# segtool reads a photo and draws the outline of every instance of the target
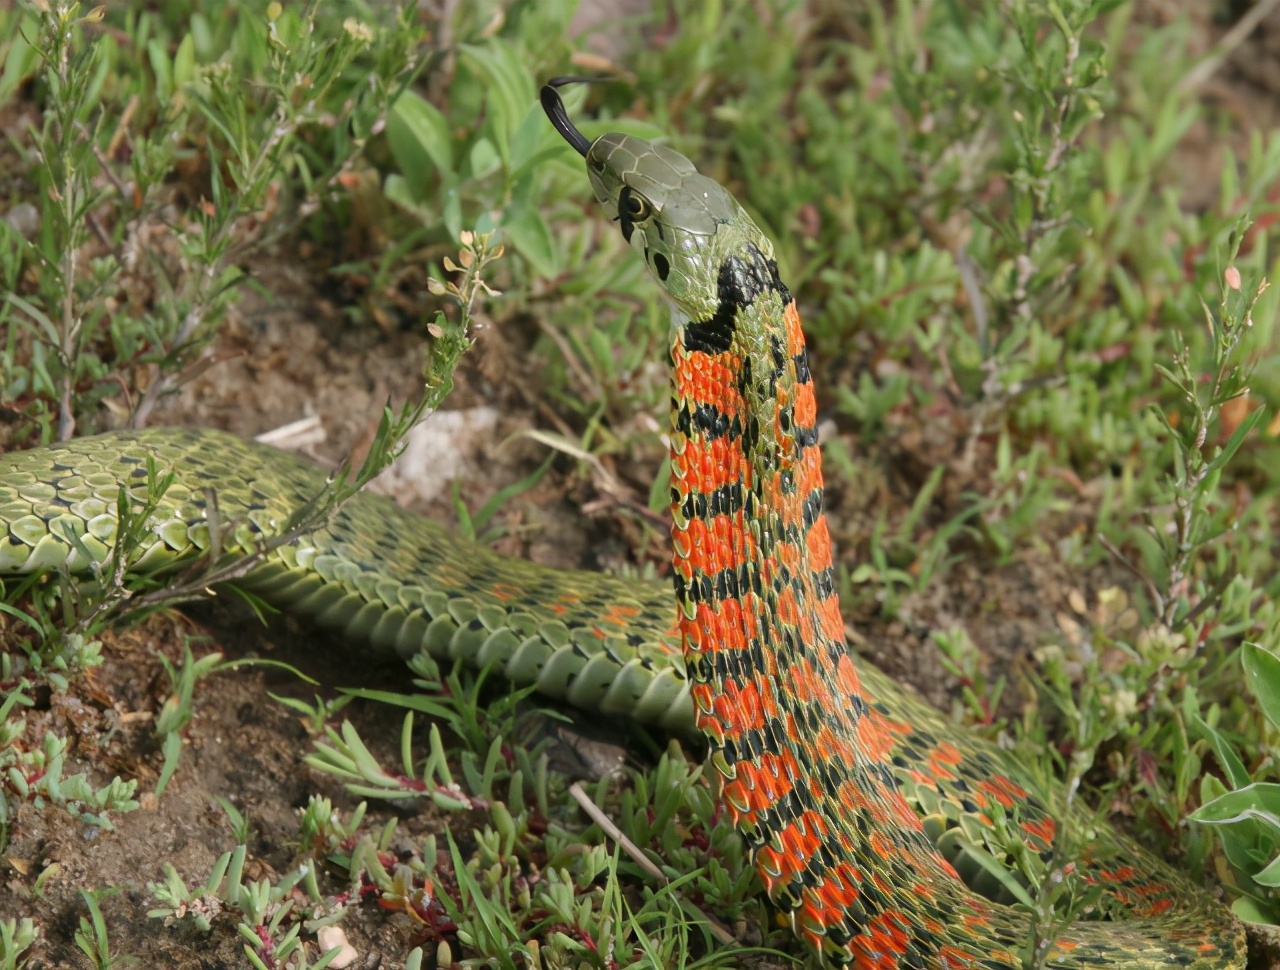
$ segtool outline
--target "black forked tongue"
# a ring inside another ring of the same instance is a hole
[[[561,76],[550,79],[541,89],[540,100],[546,114],[555,128],[583,158],[587,155],[591,143],[576,127],[570,119],[557,89],[562,86],[573,83],[588,83],[598,79],[570,76]]]

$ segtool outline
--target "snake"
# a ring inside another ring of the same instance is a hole
[[[211,557],[256,557],[236,585],[372,650],[464,661],[599,716],[634,721],[675,735],[704,737],[724,810],[744,837],[767,895],[822,964],[869,970],[1128,967],[1226,970],[1246,963],[1243,927],[1217,899],[1080,805],[999,745],[963,729],[849,648],[837,596],[832,542],[825,514],[815,388],[796,302],[781,278],[772,245],[731,193],[670,147],[613,131],[588,140],[569,119],[554,78],[542,88],[540,100],[552,124],[584,162],[591,189],[670,306],[672,591],[668,584],[550,568],[497,554],[377,495],[361,491],[314,529],[283,543],[271,542],[326,485],[326,473],[303,459],[211,429],[163,428],[118,431],[0,456],[0,575],[99,571],[116,546],[122,494],[147,512],[129,569],[162,577]],[[975,845],[999,856],[1010,835],[1048,863],[1066,826],[1087,836],[1066,869],[1093,893],[1082,918],[1040,933],[1028,908],[973,889],[959,872]],[[141,506],[157,475],[172,477],[162,495]]]

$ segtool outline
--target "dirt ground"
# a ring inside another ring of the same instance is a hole
[[[116,818],[116,831],[88,831],[63,813],[19,804],[1,871],[0,916],[39,914],[43,934],[27,966],[34,970],[87,965],[71,941],[82,908],[80,886],[120,886],[122,891],[103,902],[115,950],[139,957],[139,965],[203,969],[245,965],[240,941],[229,933],[196,938],[145,917],[152,905],[145,883],[162,877],[161,861],[171,862],[190,884],[234,843],[215,798],[226,797],[252,819],[254,876],[289,868],[298,810],[317,791],[348,807],[356,801],[303,763],[308,736],[294,715],[268,697],[268,692],[310,699],[313,689],[277,669],[257,668],[222,674],[199,690],[180,768],[163,799]],[[218,352],[227,357],[161,410],[153,423],[213,426],[250,437],[314,415],[324,436],[310,451],[334,462],[369,438],[385,399],[403,399],[417,390],[421,345],[413,333],[347,327],[323,255],[280,251],[254,274],[273,299],[248,293],[234,314]],[[338,686],[404,687],[404,671],[395,665],[369,670],[346,647],[286,618],[263,627],[235,605],[217,603],[156,617],[140,628],[108,637],[105,663],[84,687],[67,696],[45,696],[28,714],[38,736],[46,730],[75,740],[68,771],[139,779],[141,791],[153,790],[162,758],[154,737],[154,718],[170,691],[158,658],[179,659],[187,642],[199,653],[218,649],[231,658],[265,656],[297,666],[331,691]],[[863,652],[944,708],[958,689],[929,640],[931,629],[962,625],[996,671],[1017,668],[1071,602],[1121,580],[1114,575],[1069,576],[1050,554],[1028,553],[1001,569],[962,563],[924,595],[906,602],[894,622],[853,615]],[[448,407],[477,414],[481,429],[453,465],[473,506],[536,465],[537,451],[496,447],[514,432],[535,425],[540,406],[522,384],[496,379],[528,358],[537,331],[517,327],[500,335],[484,334],[464,364]],[[506,550],[554,565],[595,568],[628,546],[617,521],[581,513],[594,496],[564,462],[536,490],[509,503],[504,512],[524,524]],[[1229,114],[1237,143],[1280,120],[1280,10],[1275,11],[1202,87],[1217,112]],[[898,431],[902,474],[887,483],[879,498],[907,508],[921,482],[908,470],[954,460],[959,445],[922,421]],[[343,924],[364,968],[399,966],[407,947],[405,926],[374,912],[356,911]],[[402,711],[357,702],[344,710],[371,744],[394,764]],[[1200,166],[1214,167],[1223,129],[1203,124],[1182,146],[1190,186]],[[440,818],[420,805],[396,810],[409,836],[440,829]],[[1201,6],[1196,0],[1149,0],[1145,15],[1158,20]],[[856,533],[860,514],[835,494],[830,513]],[[425,513],[451,518],[446,494],[418,503]],[[32,897],[33,875],[55,863],[62,869]],[[1207,18],[1199,35],[1207,48],[1227,27]],[[619,469],[643,493],[653,469]]]

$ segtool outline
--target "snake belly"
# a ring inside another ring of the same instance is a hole
[[[338,511],[327,527],[272,550],[238,584],[276,606],[378,649],[408,658],[424,650],[441,661],[460,659],[482,667],[492,665],[515,684],[532,685],[549,697],[583,709],[620,716],[687,736],[693,732],[688,686],[671,640],[670,592],[593,573],[558,571],[498,555],[372,493],[360,493]],[[82,573],[108,556],[116,534],[118,490],[124,486],[139,505],[147,499],[148,461],[159,477],[176,476],[151,516],[150,539],[136,551],[133,571],[175,573],[205,555],[211,544],[207,509],[215,506],[222,562],[260,553],[266,540],[278,535],[293,513],[322,492],[328,476],[310,461],[215,430],[165,428],[108,433],[41,450],[0,455],[0,576],[64,569]]]
[[[568,121],[551,85],[542,100],[555,125],[584,157],[593,190],[673,306],[672,504],[676,611],[669,587],[550,569],[496,555],[370,494],[357,495],[321,529],[270,550],[240,582],[271,603],[379,648],[498,667],[509,679],[586,710],[707,737],[729,814],[746,837],[768,894],[826,963],[879,970],[1012,970],[1023,967],[1034,934],[1027,913],[971,892],[938,847],[951,833],[990,829],[997,814],[1011,820],[1032,852],[1052,852],[1062,792],[1043,789],[1011,754],[966,733],[846,648],[825,518],[813,388],[796,304],[778,274],[771,245],[729,193],[672,150],[617,133],[587,142]],[[119,490],[145,491],[149,464],[176,477],[151,517],[131,568],[155,572],[179,570],[211,549],[208,511],[215,507],[222,556],[253,554],[325,485],[325,473],[301,460],[213,431],[157,429],[103,435],[0,457],[0,574],[89,570],[111,552]],[[1245,965],[1243,929],[1218,902],[1121,835],[1076,808],[1072,828],[1092,833],[1074,868],[1103,892],[1104,919],[1068,925],[1034,955],[1042,967],[1224,970]]]

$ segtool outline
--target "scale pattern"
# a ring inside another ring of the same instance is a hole
[[[720,329],[710,341],[705,323],[677,327],[673,344],[676,426],[672,438],[675,569],[683,640],[698,725],[712,741],[714,763],[724,777],[723,801],[754,847],[755,861],[771,898],[789,914],[794,930],[837,965],[871,968],[1021,968],[1031,933],[1025,919],[969,890],[923,829],[921,791],[913,805],[903,792],[908,784],[938,794],[945,778],[967,812],[980,817],[995,806],[1014,814],[1029,845],[1048,854],[1056,831],[1052,818],[1013,775],[922,730],[919,718],[904,718],[895,697],[861,673],[848,654],[835,587],[831,542],[822,506],[823,488],[813,389],[798,312],[771,259],[752,243],[720,277]],[[1196,906],[1178,912],[1179,897],[1195,898],[1166,872],[1095,863],[1086,877],[1111,887],[1134,922],[1072,926],[1048,949],[1044,966],[1212,966],[1239,955],[1239,929],[1222,913],[1215,926]]]
[[[798,314],[764,237],[728,193],[674,151],[611,133],[582,148],[593,189],[673,303],[672,495],[676,623],[669,589],[591,574],[554,571],[497,556],[369,494],[355,497],[323,529],[274,550],[242,581],[270,601],[381,648],[499,665],[508,678],[583,708],[708,737],[728,810],[748,839],[767,891],[819,954],[831,963],[879,970],[1020,968],[1031,933],[1026,915],[969,891],[929,835],[989,829],[996,806],[1015,819],[1033,851],[1050,851],[1059,792],[1043,791],[1010,754],[967,734],[847,649],[834,588],[831,545],[824,515],[814,393]],[[150,536],[132,568],[177,571],[210,549],[208,510],[216,500],[224,555],[252,553],[324,485],[324,472],[297,459],[213,431],[158,430],[105,435],[0,458],[0,574],[92,569],[112,548],[118,490],[143,490],[149,461],[177,477],[147,526]],[[1181,967],[1214,970],[1244,966],[1243,931],[1222,907],[1122,836],[1101,825],[1078,865],[1085,879],[1106,889],[1106,919],[1069,926],[1043,955],[1046,968]]]
[[[971,822],[990,831],[997,808],[1017,823],[1028,847],[1048,854],[1057,830],[1051,813],[1016,772],[999,771],[991,754],[941,741],[918,711],[903,710],[902,693],[854,663],[846,648],[826,519],[813,383],[797,306],[780,276],[770,243],[728,192],[671,149],[612,132],[588,143],[567,118],[556,94],[561,78],[543,88],[542,102],[553,124],[584,158],[594,194],[671,302],[672,417],[671,448],[674,566],[680,630],[697,724],[711,742],[711,760],[724,779],[722,799],[751,846],[768,894],[789,916],[794,930],[834,963],[869,968],[971,968],[1116,965],[1220,967],[1242,959],[1242,932],[1232,918],[1155,864],[1119,864],[1126,854],[1108,834],[1088,849],[1085,879],[1110,889],[1112,909],[1134,918],[1120,924],[1073,925],[1034,956],[1026,917],[971,891],[925,831]]]
[[[795,570],[767,567],[745,566],[746,584],[724,572],[766,533],[764,526],[724,543],[706,537],[728,526],[722,515],[757,514],[755,491],[731,489],[718,499],[687,485],[704,448],[686,437],[678,463],[682,507],[676,516],[682,610],[679,625],[691,637],[691,670],[725,678],[720,693],[702,682],[691,693],[672,619],[670,587],[586,573],[557,571],[498,556],[372,494],[356,495],[326,528],[276,550],[241,582],[276,605],[386,651],[497,664],[508,679],[598,714],[631,718],[687,736],[694,732],[693,693],[718,748],[713,761],[726,776],[725,800],[753,840],[766,886],[806,936],[836,960],[868,967],[1017,967],[1028,924],[1011,910],[968,895],[922,837],[920,817],[952,832],[966,821],[983,822],[995,802],[1017,813],[1031,846],[1045,852],[1053,840],[1052,793],[1042,793],[1010,753],[957,730],[941,714],[866,663],[845,652],[831,605],[815,621],[833,674],[818,670],[794,633],[812,625],[784,593],[775,600],[796,623],[790,636],[770,618],[752,619],[741,608],[774,599],[775,582]],[[149,523],[150,540],[131,569],[158,573],[180,571],[210,547],[206,511],[215,495],[227,557],[250,553],[325,485],[324,470],[287,454],[210,430],[156,429],[80,438],[68,445],[0,456],[0,575],[64,568],[83,573],[108,554],[116,531],[115,507],[121,486],[141,500],[148,460],[178,476]],[[1082,868],[1135,920],[1072,927],[1048,966],[1182,966],[1206,969],[1244,966],[1239,925],[1182,878],[1110,829],[1101,828]],[[855,755],[832,728],[842,708],[859,713],[853,724],[866,751]],[[693,393],[710,392],[711,362],[690,355]],[[779,628],[790,653],[765,647],[759,637]],[[824,747],[808,752],[805,737]]]

